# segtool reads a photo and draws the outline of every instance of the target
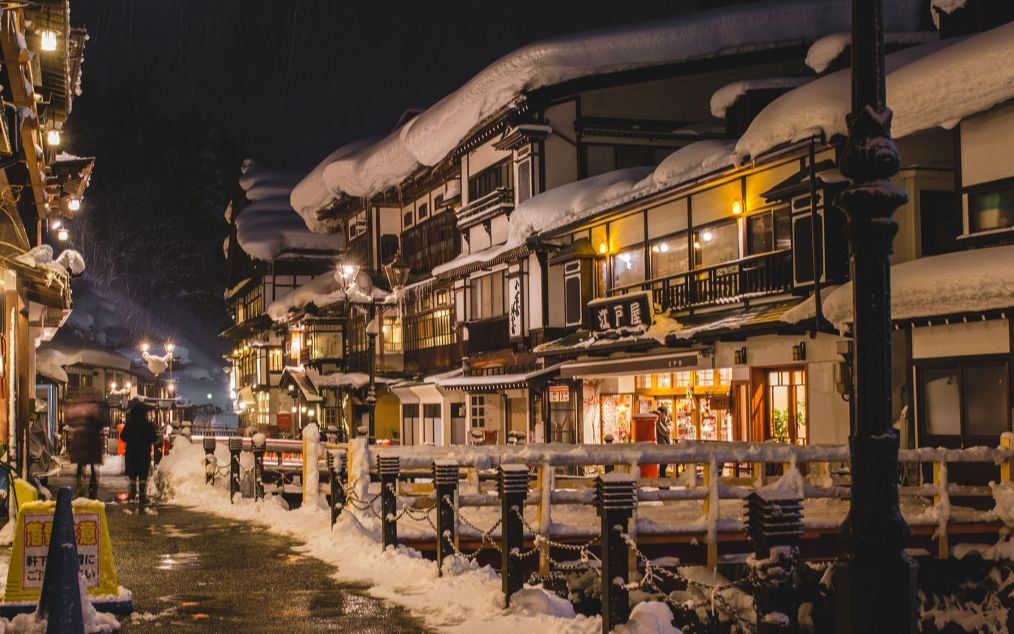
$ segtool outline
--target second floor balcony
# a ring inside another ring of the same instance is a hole
[[[489,220],[500,214],[509,214],[514,209],[514,194],[512,188],[498,187],[489,193],[471,201],[457,211],[457,221],[459,229],[463,230]]]
[[[681,311],[740,302],[755,297],[790,292],[793,286],[792,255],[791,250],[781,250],[752,256],[675,275],[647,280],[643,282],[613,288],[608,291],[607,296],[615,296],[637,290],[651,290],[655,304],[665,311]]]

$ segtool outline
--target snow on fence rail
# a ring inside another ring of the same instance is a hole
[[[398,495],[399,507],[421,508],[435,504],[432,481],[433,463],[453,464],[464,471],[465,487],[457,494],[455,508],[494,508],[501,504],[497,491],[484,489],[483,482],[493,477],[489,472],[503,465],[523,465],[532,470],[531,491],[523,506],[533,514],[534,532],[547,537],[588,538],[598,534],[594,522],[575,520],[572,505],[586,510],[596,500],[592,477],[557,473],[572,468],[636,473],[641,465],[674,464],[683,474],[676,478],[639,478],[635,492],[638,502],[670,503],[668,513],[648,507],[638,517],[634,530],[649,534],[705,534],[709,564],[716,564],[719,533],[742,533],[741,502],[756,490],[778,488],[794,491],[808,503],[803,526],[812,529],[837,528],[847,511],[849,454],[847,446],[793,445],[766,443],[684,441],[670,446],[641,443],[618,445],[581,445],[555,444],[472,446],[368,446],[363,443],[337,444],[322,442],[318,451],[317,472],[327,472],[327,453],[347,456],[349,491],[365,498],[368,488],[362,481],[365,467],[376,474],[378,459],[397,458],[400,464]],[[933,480],[899,487],[906,519],[913,525],[934,527],[940,557],[948,556],[948,528],[952,522],[994,521],[992,513],[952,507],[951,497],[991,497],[992,488],[949,482],[947,465],[953,463],[990,463],[1001,466],[1001,480],[1010,481],[1014,454],[1011,434],[1004,434],[999,447],[901,449],[899,459],[903,465],[932,464]],[[266,471],[303,471],[305,482],[308,475],[302,464],[303,440],[266,439],[264,466]],[[410,516],[420,531],[409,530],[408,534],[426,540],[426,522]],[[251,438],[243,438],[243,451],[252,449]],[[679,503],[700,503],[700,507],[680,507]],[[920,505],[915,501],[931,499],[933,505]],[[563,509],[562,518],[553,518],[556,509]],[[227,444],[227,436],[215,440]]]

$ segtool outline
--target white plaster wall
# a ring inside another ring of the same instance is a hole
[[[912,357],[917,359],[996,354],[1006,354],[1010,352],[1009,320],[991,320],[918,328],[912,328]]]
[[[989,112],[969,118],[960,124],[961,144],[961,165],[963,185],[967,186],[1008,177],[1014,175],[1014,162],[1007,160],[996,160],[1000,157],[1009,157],[1014,143],[1014,103],[1008,103]]]

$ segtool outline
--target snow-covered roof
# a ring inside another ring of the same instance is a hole
[[[737,100],[751,90],[775,89],[780,88],[793,88],[812,80],[812,77],[772,77],[760,79],[740,80],[726,85],[717,90],[712,96],[710,102],[710,110],[713,116],[720,118],[724,118],[728,108],[735,104]]]
[[[474,128],[531,90],[590,76],[800,44],[849,27],[851,18],[851,4],[846,0],[772,0],[689,13],[662,20],[552,38],[527,45],[495,61],[455,91],[377,143],[329,157],[293,191],[292,204],[312,228],[323,228],[316,213],[341,195],[370,196],[405,181],[419,166],[434,166],[446,157]],[[886,25],[889,30],[909,31],[918,29],[922,4],[919,0],[890,0],[885,3]]]
[[[335,278],[334,271],[328,271],[283,295],[268,305],[266,312],[271,319],[276,322],[284,321],[293,310],[297,310],[311,303],[321,307],[340,301],[343,297],[339,282]]]
[[[355,141],[342,146],[327,156],[291,190],[290,205],[302,215],[308,226],[315,232],[330,232],[337,227],[335,221],[319,220],[315,212],[328,206],[343,193],[339,190],[332,190],[325,181],[324,174],[324,168],[376,142],[377,138],[369,138]]]
[[[851,32],[843,31],[824,36],[816,41],[809,47],[805,60],[806,65],[816,72],[821,73],[851,45]],[[913,32],[889,32],[884,34],[885,44],[920,44],[936,40],[940,36],[934,31],[915,31]]]
[[[251,257],[259,260],[272,261],[288,250],[330,251],[338,248],[341,237],[323,236],[311,231],[303,220],[292,208],[289,201],[292,189],[300,177],[294,173],[265,169],[248,159],[243,165],[239,182],[251,202],[242,209],[236,219],[237,240],[241,248]]]
[[[508,384],[521,384],[533,379],[558,370],[561,364],[557,364],[523,373],[474,376],[467,376],[460,373],[449,373],[427,377],[426,381],[437,385],[441,387],[453,389],[457,388],[494,386]]]
[[[1014,22],[968,38],[943,40],[899,51],[887,57],[887,103],[894,113],[892,131],[896,138],[934,127],[952,128],[964,117],[981,112],[1014,97],[1014,67],[1008,61],[1014,57]],[[851,70],[845,69],[809,83],[778,98],[759,114],[738,142],[736,149],[740,157],[755,157],[784,143],[796,141],[821,133],[829,136],[846,133],[845,116],[850,110]]]
[[[487,262],[524,244],[530,236],[575,222],[604,202],[611,202],[631,192],[634,186],[653,170],[646,167],[636,167],[609,172],[554,188],[525,200],[515,208],[510,217],[507,242],[492,246],[478,252],[460,255],[452,260],[433,269],[434,276],[471,264]]]
[[[891,271],[892,319],[899,320],[982,312],[1014,307],[1014,244],[920,258],[892,266]],[[838,330],[845,331],[853,319],[852,288],[851,282],[828,290],[823,297],[822,313]],[[796,323],[816,316],[812,297],[783,315],[782,320],[788,323]]]
[[[67,383],[69,379],[64,367],[69,363],[67,358],[61,351],[54,349],[40,349],[37,354],[36,363],[36,370],[38,375],[60,383]]]

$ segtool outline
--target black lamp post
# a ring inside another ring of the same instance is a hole
[[[917,563],[903,551],[911,533],[899,510],[898,473],[899,436],[891,426],[891,350],[890,255],[897,226],[892,213],[908,199],[906,193],[888,180],[899,170],[900,158],[890,135],[891,112],[886,103],[882,0],[853,0],[852,30],[852,108],[847,120],[849,135],[841,161],[841,171],[851,182],[836,202],[849,216],[850,259],[854,308],[854,412],[850,441],[852,486],[850,511],[840,530],[847,543],[846,553],[835,563],[834,581],[836,631],[840,634],[851,632],[915,632],[917,623]]]

